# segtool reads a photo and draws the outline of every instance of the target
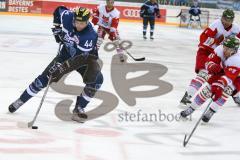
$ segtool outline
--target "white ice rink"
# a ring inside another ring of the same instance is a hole
[[[164,114],[176,114],[181,111],[177,106],[190,80],[194,75],[194,64],[200,30],[181,29],[174,27],[156,26],[155,41],[142,41],[142,23],[121,23],[119,30],[122,38],[133,41],[133,46],[129,51],[136,57],[146,56],[146,63],[158,63],[167,67],[169,71],[160,79],[173,84],[173,90],[167,94],[151,98],[138,98],[136,106],[128,106],[118,95],[114,89],[111,77],[111,59],[114,52],[107,53],[101,48],[100,57],[103,61],[103,72],[105,80],[101,90],[113,94],[118,97],[119,101],[117,108],[106,115],[82,124],[69,121],[63,121],[55,116],[55,105],[62,100],[67,99],[74,101],[72,108],[75,102],[75,95],[62,94],[50,89],[37,121],[38,130],[17,128],[17,122],[22,121],[28,122],[33,118],[43,93],[41,92],[27,103],[18,111],[13,114],[8,114],[8,107],[43,70],[56,54],[58,47],[51,33],[52,19],[47,17],[1,16],[0,16],[0,141],[0,160],[20,160],[24,159],[41,160],[155,160],[210,160],[214,159],[221,160],[240,160],[240,108],[233,103],[232,99],[215,115],[208,125],[200,125],[187,147],[183,149],[182,144],[184,133],[189,133],[199,117],[203,109],[193,114],[192,121],[182,122],[173,121],[141,122],[124,122],[120,120],[119,114],[125,112],[136,113],[140,110],[144,113],[157,113],[159,109]],[[75,72],[68,77],[68,84],[79,86],[83,85],[81,77]],[[99,104],[99,100],[92,100],[87,110],[91,110]],[[128,63],[137,63],[128,58]],[[136,76],[141,73],[131,73]],[[148,89],[147,85],[141,89]]]

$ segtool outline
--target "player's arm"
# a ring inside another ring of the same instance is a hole
[[[210,47],[215,44],[218,45],[224,40],[224,36],[223,35],[217,38],[215,38],[215,37],[217,33],[217,29],[216,28],[212,28],[208,27],[210,28],[205,29],[203,33],[200,36],[200,44],[202,44],[202,45]]]
[[[146,10],[146,6],[147,7],[145,3],[141,6],[140,11],[140,17],[142,17],[143,18]]]
[[[215,81],[212,85],[212,92],[214,96],[214,101],[221,97],[222,94],[225,88],[226,87],[232,85],[230,84],[234,84],[234,85],[238,92],[239,90],[240,92],[240,69],[237,67],[233,66],[229,66],[225,68],[224,67],[224,71],[225,75],[220,77],[216,83]]]
[[[234,66],[229,66],[224,69],[224,71],[225,75],[220,77],[217,81],[212,84],[212,89],[211,89],[214,96],[213,100],[215,101],[222,96],[223,90],[224,92],[225,87],[229,86],[233,83],[237,91],[240,91],[240,69]]]
[[[158,17],[156,18],[160,18],[161,14],[160,16],[160,12],[159,5],[156,3],[157,8],[156,6],[155,11],[155,15]]]
[[[57,43],[60,43],[62,41],[59,35],[62,33],[62,29],[61,24],[62,24],[61,17],[62,13],[67,10],[68,10],[67,8],[63,6],[58,6],[60,7],[57,7],[53,13],[53,25],[54,27],[52,29],[53,34]]]
[[[239,31],[237,35],[235,36],[240,39],[240,26],[238,30],[239,30]]]
[[[52,31],[55,37],[57,43],[63,42],[62,43],[66,42],[67,39],[68,43],[71,38],[71,32],[73,29],[72,20],[73,22],[73,16],[69,9],[63,6],[59,6],[61,7],[57,7],[54,12],[53,15],[54,16],[53,21],[54,28],[52,28]]]
[[[201,8],[199,6],[198,9],[199,14],[202,14]]]
[[[92,18],[92,22],[94,25],[98,25],[97,24],[99,20],[99,8],[98,7],[93,10]]]
[[[53,65],[49,70],[49,76],[51,76],[51,81],[50,83],[54,82],[58,82],[62,77],[64,75],[71,72],[71,71],[75,70],[79,68],[79,63],[81,63],[84,59],[84,57],[80,55],[72,57],[65,61],[61,63],[58,63],[58,62]]]
[[[238,67],[234,66],[229,66],[225,68],[224,67],[224,72],[226,76],[229,80],[229,81],[233,82],[238,78],[240,77],[240,69]]]
[[[119,23],[119,17],[118,16],[114,18],[113,17],[110,29],[109,39],[113,41],[117,39],[117,30]]]
[[[59,38],[61,43],[63,43],[66,48],[68,52],[71,56],[75,55],[77,51],[77,39],[74,33],[73,32],[74,28],[73,23],[74,17],[74,13],[72,11],[68,10],[64,10],[63,12],[62,10],[60,17],[61,15],[60,23],[61,21],[61,30],[57,35]]]
[[[53,25],[56,26],[60,26],[62,24],[61,21],[61,17],[62,13],[66,10],[67,10],[69,9],[63,6],[60,6],[56,8],[53,14]]]
[[[84,59],[85,61],[86,57],[83,55],[88,55],[90,54],[97,57],[95,58],[98,59],[98,50],[96,45],[97,41],[97,35],[96,38],[94,40],[88,39],[90,40],[84,40],[85,43],[85,45],[83,45],[84,43],[81,43],[82,45],[75,45],[75,52],[78,54],[76,54],[65,61],[61,63],[56,63],[49,71],[49,76],[50,74],[52,78],[51,82],[56,82],[64,75],[70,72],[79,68],[79,66]],[[88,47],[86,47],[86,44],[87,44]],[[90,43],[87,43],[88,42]]]

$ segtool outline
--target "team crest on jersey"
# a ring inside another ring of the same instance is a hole
[[[108,23],[109,21],[109,17],[107,17],[103,15],[103,17],[102,18],[105,23]]]

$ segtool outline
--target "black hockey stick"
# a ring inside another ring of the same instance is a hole
[[[51,76],[50,76],[47,86],[45,90],[42,98],[39,105],[37,112],[36,112],[34,117],[33,120],[27,123],[23,122],[18,122],[18,127],[23,128],[27,128],[38,129],[38,128],[37,126],[33,126],[36,120],[38,115],[39,115],[40,110],[42,106],[48,91],[50,84],[51,80]]]
[[[130,41],[124,40],[126,41],[122,41],[120,44],[116,44],[112,42],[110,42],[106,44],[105,43],[104,49],[105,51],[110,52],[116,49],[117,48],[119,48],[126,52],[133,60],[138,61],[144,61],[145,59],[145,57],[140,58],[136,58],[132,56],[133,55],[126,50],[130,48],[131,48],[132,44],[132,42]],[[123,45],[126,44],[126,46]]]
[[[133,60],[138,61],[145,61],[145,57],[140,58],[136,58],[131,55],[127,50],[124,50]]]
[[[176,17],[178,17],[182,16],[182,9],[180,12]]]
[[[50,78],[49,78],[47,86],[45,90],[42,98],[37,111],[32,121],[28,122],[28,128],[38,129],[36,128],[38,127],[32,125],[34,124],[39,113],[44,101],[48,91],[50,85],[51,79],[51,75]]]
[[[161,16],[161,18],[177,18],[182,16],[182,9],[179,14],[175,16],[174,15],[172,16],[166,16],[168,15],[164,16]]]
[[[200,123],[204,115],[209,108],[211,103],[212,103],[212,98],[211,100],[206,108],[197,122],[194,127],[189,136],[187,138],[187,134],[185,134],[183,144],[183,145],[185,148],[188,143],[193,134]]]

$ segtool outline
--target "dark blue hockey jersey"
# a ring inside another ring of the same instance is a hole
[[[157,3],[153,3],[149,1],[148,1],[142,5],[140,13],[141,17],[153,17],[158,16],[159,18],[160,14],[159,9],[159,5]]]
[[[190,14],[194,16],[199,16],[201,13],[200,7],[197,5],[198,6],[193,5],[193,7],[192,5],[189,11],[189,15]]]
[[[57,24],[62,25],[62,31],[61,38],[63,41],[63,43],[67,50],[70,58],[81,54],[86,56],[90,54],[95,55],[98,59],[98,53],[96,44],[97,42],[98,36],[91,23],[88,24],[86,28],[81,31],[80,32],[75,30],[74,23],[74,12],[65,8],[59,8],[55,14],[54,12],[54,24]]]

